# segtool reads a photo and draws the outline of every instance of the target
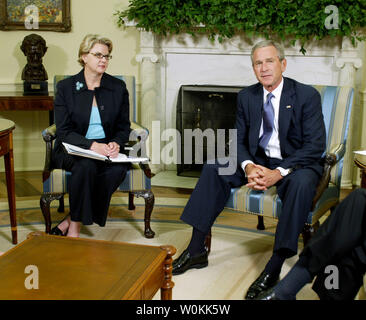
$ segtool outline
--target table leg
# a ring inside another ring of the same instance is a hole
[[[10,148],[8,153],[4,155],[4,159],[6,175],[7,190],[8,196],[8,201],[10,217],[12,237],[12,243],[17,245],[17,233],[16,210],[15,186],[14,169],[14,161],[13,157],[12,138],[12,131],[9,135]]]
[[[161,300],[172,300],[172,289],[174,286],[174,282],[170,279],[172,279],[172,260],[173,262],[172,256],[176,253],[176,249],[174,246],[166,245],[164,246],[160,246],[160,248],[164,250],[168,253],[164,262],[164,280],[163,284],[161,288]]]

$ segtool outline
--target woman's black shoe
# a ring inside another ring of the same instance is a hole
[[[51,229],[50,233],[51,235],[66,236],[67,232],[67,229],[65,233],[65,234],[57,227],[65,220],[70,216],[68,214],[58,225]]]
[[[66,234],[62,234],[64,233],[57,227],[59,226],[55,226],[55,227],[51,229],[50,233],[51,235],[66,236]]]

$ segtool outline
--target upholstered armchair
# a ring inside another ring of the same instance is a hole
[[[52,169],[51,156],[53,141],[56,137],[56,125],[52,125],[41,132],[46,145],[46,151],[45,164],[42,177],[43,181],[43,192],[40,199],[40,205],[45,221],[46,229],[46,233],[50,233],[51,227],[51,222],[50,205],[53,200],[59,200],[58,212],[64,212],[64,196],[68,191],[69,180],[73,178],[70,172],[60,169]],[[153,175],[148,165],[142,163],[138,164],[133,164],[131,169],[128,172],[122,184],[118,187],[117,191],[125,192],[129,193],[129,198],[128,210],[135,210],[134,200],[134,196],[143,197],[145,201],[144,228],[144,234],[146,238],[153,238],[155,234],[150,227],[150,219],[154,204],[154,195],[151,189],[151,179]],[[136,104],[135,79],[133,76],[115,76],[125,82],[129,93],[131,129],[135,130],[137,138],[142,137],[146,138],[148,134],[148,130],[136,124],[137,116]],[[55,76],[54,81],[54,93],[56,96],[56,83],[69,76]],[[129,144],[131,146],[137,142],[132,140]]]
[[[343,159],[345,152],[349,123],[353,100],[353,88],[348,87],[326,86],[313,86],[320,92],[322,101],[322,109],[326,128],[327,138],[327,143],[326,150],[323,156],[324,168],[324,173],[317,187],[316,195],[313,200],[311,212],[309,212],[308,219],[302,233],[304,244],[310,239],[312,233],[319,225],[319,220],[328,210],[332,210],[339,202],[341,180],[343,165]],[[258,222],[257,229],[264,230],[263,216],[278,219],[281,214],[282,203],[277,194],[275,185],[265,191],[254,191],[244,186],[231,189],[231,195],[226,205],[227,208],[235,210],[239,213],[246,213],[253,214],[258,216]],[[211,240],[211,232],[206,239],[206,247],[210,252]]]

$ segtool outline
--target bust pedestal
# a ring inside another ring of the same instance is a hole
[[[27,80],[25,80],[23,86],[23,92],[25,96],[28,95],[48,95],[48,83],[47,81]]]

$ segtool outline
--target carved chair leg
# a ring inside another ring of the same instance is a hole
[[[133,192],[129,192],[128,206],[128,210],[135,210],[134,199],[134,194]]]
[[[206,236],[205,239],[205,249],[206,249],[208,254],[210,253],[211,247],[211,239],[212,237],[211,228],[209,232]]]
[[[145,202],[145,210],[144,219],[145,227],[144,234],[146,238],[153,238],[155,234],[155,232],[151,229],[150,225],[150,221],[155,199],[153,192],[150,190],[147,190],[143,191],[134,191],[133,193],[136,197],[140,197],[141,196],[144,198]]]
[[[40,205],[43,216],[45,220],[46,231],[44,232],[49,233],[50,233],[51,229],[51,224],[52,224],[50,212],[50,203],[54,200],[60,200],[63,196],[63,194],[57,193],[58,194],[45,193],[41,195],[40,201]]]
[[[57,211],[60,213],[64,212],[64,197],[62,194],[62,196],[59,200],[59,206]]]
[[[265,230],[264,221],[263,216],[259,215],[258,215],[258,220],[257,229],[260,230]]]

